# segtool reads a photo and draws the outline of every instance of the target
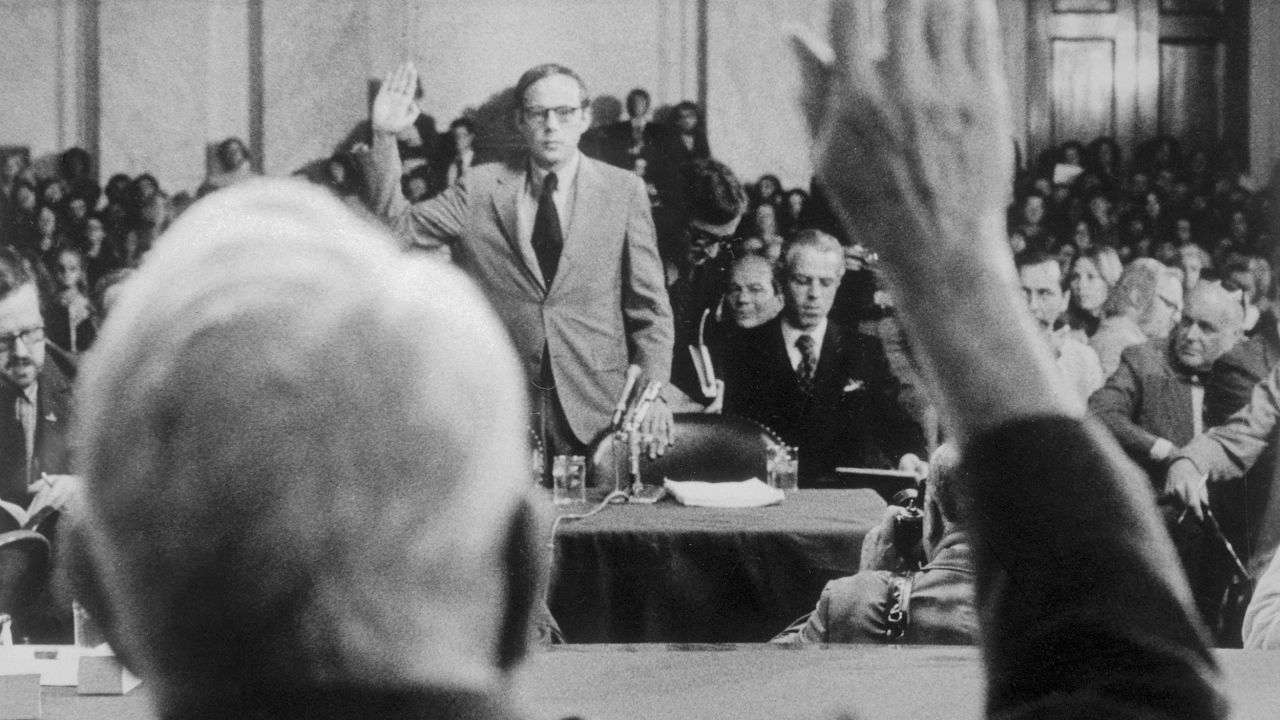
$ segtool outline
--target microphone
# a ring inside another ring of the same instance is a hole
[[[629,401],[637,383],[643,371],[641,367],[634,364],[628,366],[625,383],[614,412],[611,422],[611,427],[616,428],[620,427],[621,422],[629,404]]]

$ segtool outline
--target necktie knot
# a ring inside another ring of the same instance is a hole
[[[801,334],[797,339],[795,343],[796,346],[801,352],[806,354],[812,352],[815,342],[813,337],[808,334]]]
[[[552,172],[547,175],[543,181],[541,197],[546,197],[552,195],[558,188],[558,178],[556,173]]]

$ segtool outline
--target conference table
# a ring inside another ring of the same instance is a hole
[[[535,652],[516,675],[515,700],[531,720],[579,717],[588,720],[687,718],[731,718],[738,720],[855,716],[869,720],[920,720],[924,718],[981,718],[983,673],[977,648],[861,646],[774,647],[770,646],[600,646],[582,645]],[[1274,682],[1280,663],[1279,652],[1229,650],[1217,652],[1236,720],[1274,720],[1280,707],[1280,683]],[[124,697],[76,696],[74,688],[49,687],[42,690],[43,720],[141,720],[151,717],[145,684]]]
[[[857,572],[862,538],[882,517],[886,504],[875,491],[863,490],[799,490],[787,496],[783,504],[759,508],[724,508],[684,507],[667,498],[655,504],[615,504],[585,519],[558,523],[549,606],[569,643],[745,643],[766,641],[813,607],[825,582]],[[584,512],[590,505],[559,506],[560,515]]]

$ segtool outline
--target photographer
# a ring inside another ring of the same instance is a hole
[[[978,621],[974,604],[974,571],[968,535],[964,527],[963,495],[958,488],[959,457],[953,445],[941,445],[932,456],[920,510],[891,505],[882,522],[864,538],[860,573],[827,583],[814,611],[797,621],[772,641],[776,643],[844,643],[977,644]],[[921,547],[926,564],[921,567],[918,558]]]

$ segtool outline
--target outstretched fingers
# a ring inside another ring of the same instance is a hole
[[[941,70],[930,55],[927,27],[930,18],[927,12],[928,0],[894,0],[887,5],[884,16],[888,30],[889,48],[885,63],[887,77],[895,89],[895,94],[903,105],[919,106],[932,96],[937,86],[935,79]]]
[[[798,63],[801,76],[800,105],[805,117],[811,136],[817,136],[822,123],[831,89],[831,74],[834,57],[832,49],[807,28],[792,28],[790,42]]]
[[[883,80],[877,66],[888,51],[888,40],[884,25],[883,0],[832,0],[830,21],[831,45],[834,52],[834,67],[840,79],[846,86],[845,91],[872,98],[878,98],[884,95]]]
[[[384,86],[389,93],[412,96],[416,87],[417,77],[416,67],[410,62],[406,61],[390,73],[384,81]]]

